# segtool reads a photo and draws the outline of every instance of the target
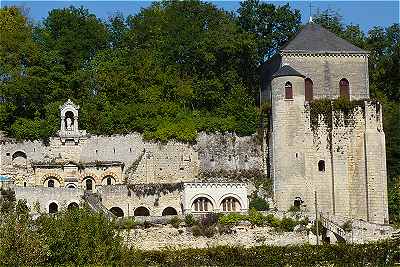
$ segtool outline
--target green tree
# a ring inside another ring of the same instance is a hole
[[[301,19],[301,15],[299,10],[292,10],[288,4],[280,6],[256,0],[248,0],[240,3],[240,7],[238,11],[239,15],[238,19],[242,28],[246,31],[254,34],[257,42],[257,58],[259,63],[263,63],[270,58],[288,41],[293,37],[300,27]]]

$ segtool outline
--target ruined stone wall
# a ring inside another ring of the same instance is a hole
[[[36,212],[35,208],[36,210],[37,203],[39,204],[40,212],[49,212],[49,204],[55,202],[58,206],[58,210],[67,208],[70,203],[74,203],[79,204],[83,201],[82,199],[83,193],[84,193],[82,189],[60,188],[34,187],[21,187],[17,186],[14,188],[15,192],[16,199],[23,199],[27,200],[27,204],[31,211]]]
[[[200,166],[199,167],[201,171],[214,171],[223,170],[227,171],[232,170],[263,170],[263,157],[262,142],[261,138],[256,135],[241,137],[231,133],[229,134],[212,134],[200,133],[197,139],[197,149]]]
[[[122,179],[134,183],[167,183],[185,181],[192,181],[203,170],[218,170],[223,169],[227,171],[263,169],[263,155],[260,143],[255,136],[239,137],[234,134],[210,134],[200,133],[196,144],[190,144],[171,141],[165,143],[144,141],[141,134],[133,133],[128,135],[100,136],[91,136],[80,139],[78,145],[67,143],[63,145],[58,137],[51,138],[48,145],[40,141],[29,141],[19,142],[9,139],[3,139],[1,147],[1,161],[0,172],[9,175],[20,182],[30,180],[34,175],[34,171],[31,167],[31,163],[35,162],[60,163],[80,163],[108,161],[121,161],[124,165]],[[26,159],[21,157],[15,157],[20,153],[26,154]]]
[[[282,56],[282,65],[289,65],[313,81],[313,87],[314,99],[326,98],[335,99],[339,97],[340,93],[339,86],[339,82],[342,78],[346,78],[349,82],[350,86],[350,93],[351,99],[365,99],[369,98],[368,58],[368,55],[363,54],[359,55],[348,54],[344,55],[332,54],[315,54],[311,55],[293,54],[284,54]]]
[[[310,212],[314,212],[314,192],[317,191],[318,209],[326,214],[333,214],[349,218],[358,218],[377,223],[387,222],[388,218],[385,151],[384,134],[382,128],[381,104],[371,101],[364,101],[347,114],[339,110],[332,110],[331,114],[312,114],[310,106],[299,102],[297,108],[290,106],[296,103],[283,100],[278,100],[273,107],[273,141],[272,145],[273,155],[273,176],[275,183],[275,198],[279,209],[287,210],[293,205],[296,196],[301,197],[304,202],[302,208]],[[298,121],[297,128],[293,128],[288,117],[292,117]],[[320,171],[319,164],[320,160],[324,162],[324,168]],[[298,155],[299,159],[304,158],[299,164],[294,155]],[[310,116],[318,116],[317,122]],[[331,116],[331,123],[325,116]],[[301,127],[301,120],[305,128]],[[303,118],[301,114],[307,114]],[[290,170],[296,170],[293,174]]]
[[[177,190],[171,192],[163,193],[162,192],[153,194],[142,195],[137,192],[129,190],[126,185],[118,185],[116,186],[105,186],[98,188],[98,193],[100,193],[102,200],[102,204],[109,210],[114,207],[118,207],[122,209],[124,213],[124,216],[133,216],[135,209],[139,207],[143,207],[147,208],[150,212],[150,216],[162,216],[162,213],[165,208],[170,207],[174,208],[178,214],[184,214],[181,205],[181,192]]]

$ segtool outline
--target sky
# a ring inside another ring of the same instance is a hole
[[[292,8],[299,9],[302,14],[302,20],[304,24],[309,20],[310,12],[310,2],[313,16],[319,12],[328,9],[338,12],[343,18],[344,23],[349,24],[359,24],[362,30],[366,32],[374,26],[379,26],[386,27],[394,23],[399,23],[399,0],[395,1],[328,1],[266,1],[279,5],[289,3]],[[19,0],[10,1],[0,0],[0,7],[12,5],[21,6],[28,10],[28,15],[33,22],[40,22],[45,18],[50,10],[57,8],[63,8],[72,5],[79,7],[82,6],[88,9],[98,17],[104,20],[116,13],[119,12],[125,15],[133,15],[139,12],[141,8],[147,8],[151,3],[151,1],[79,1],[61,1],[57,0],[53,1],[25,1]],[[240,1],[210,1],[219,7],[229,11],[236,11],[240,6]]]

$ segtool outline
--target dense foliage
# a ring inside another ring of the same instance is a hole
[[[168,248],[154,251],[143,251],[125,246],[113,222],[108,221],[102,214],[97,214],[83,208],[66,211],[62,211],[55,215],[43,215],[36,220],[32,220],[25,203],[21,201],[15,205],[15,209],[0,217],[0,265],[22,266],[27,265],[51,266],[58,265],[107,265],[130,266],[178,266],[183,264],[188,266],[322,266],[334,264],[339,265],[386,265],[390,266],[400,262],[400,244],[396,241],[389,241],[359,245],[351,245],[347,244],[313,246],[309,245],[287,246],[283,247],[275,246],[261,246],[248,248],[223,246],[200,249],[187,249],[177,250]],[[210,224],[215,222],[207,218],[202,224]],[[1,206],[5,202],[0,201]]]
[[[291,9],[288,5],[278,6],[256,0],[242,2],[238,12],[233,14],[217,8],[213,4],[196,1],[165,1],[153,3],[135,15],[126,18],[119,14],[110,17],[108,21],[102,21],[85,9],[73,7],[52,10],[40,25],[32,25],[21,10],[13,7],[0,8],[0,128],[10,136],[20,139],[45,139],[55,134],[59,126],[59,107],[68,97],[81,106],[80,126],[91,133],[108,135],[116,133],[124,134],[133,131],[143,132],[145,138],[164,141],[174,138],[178,140],[190,142],[195,140],[198,131],[229,131],[244,135],[255,133],[260,121],[261,112],[256,101],[260,87],[259,66],[268,59],[301,28],[299,11]],[[386,28],[375,27],[365,34],[358,25],[345,25],[338,14],[328,10],[315,17],[315,21],[358,46],[370,51],[369,64],[370,90],[372,96],[383,103],[387,150],[391,220],[400,223],[399,209],[400,145],[400,33],[399,24],[394,24]]]

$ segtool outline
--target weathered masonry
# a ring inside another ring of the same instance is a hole
[[[40,141],[26,141],[22,142],[2,137],[0,149],[0,175],[11,179],[16,187],[17,198],[27,198],[29,206],[34,207],[36,202],[47,212],[55,212],[61,207],[76,206],[79,200],[92,201],[93,207],[102,207],[119,216],[158,216],[188,213],[221,212],[245,212],[248,208],[248,197],[252,185],[226,179],[233,173],[269,174],[273,181],[274,205],[280,210],[287,211],[293,206],[310,213],[314,212],[316,194],[319,210],[326,216],[337,216],[350,219],[354,218],[376,223],[388,223],[388,212],[385,137],[382,126],[382,109],[379,103],[369,98],[368,52],[351,44],[316,24],[308,23],[301,32],[268,62],[263,67],[262,92],[263,100],[271,103],[270,127],[262,134],[240,137],[233,133],[199,134],[195,144],[181,143],[172,140],[166,143],[144,141],[141,134],[133,133],[126,135],[96,136],[79,129],[79,107],[69,100],[60,109],[60,132],[46,144]],[[203,179],[206,175],[213,172],[222,177],[212,180]],[[102,197],[96,198],[90,194],[95,192]]]
[[[310,23],[275,56],[264,69],[264,96],[271,102],[272,110],[270,143],[271,172],[274,183],[274,197],[279,209],[287,210],[294,205],[309,211],[314,210],[314,197],[316,191],[319,208],[326,214],[352,218],[359,218],[378,223],[388,222],[387,184],[386,166],[385,137],[382,126],[382,109],[379,103],[369,99],[368,65],[368,53],[338,37],[317,24]]]

